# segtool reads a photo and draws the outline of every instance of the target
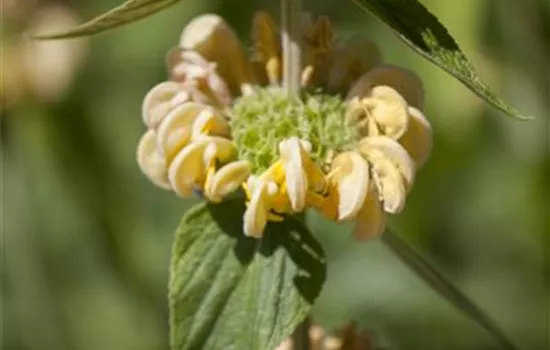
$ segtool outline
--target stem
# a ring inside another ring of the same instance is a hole
[[[382,236],[382,240],[398,257],[403,262],[416,273],[435,291],[442,296],[454,306],[468,315],[498,340],[503,349],[510,350],[518,349],[488,316],[463,293],[435,268],[432,265],[429,261],[412,248],[396,234],[390,231],[386,231]]]
[[[300,90],[301,51],[301,22],[302,0],[281,0],[282,51],[283,71],[283,87],[289,97],[297,97]]]
[[[294,332],[292,336],[292,350],[310,350],[310,340],[309,333],[310,323],[310,319],[308,316],[297,328]]]

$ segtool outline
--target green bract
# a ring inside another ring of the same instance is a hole
[[[276,87],[263,88],[250,95],[242,97],[236,101],[233,108],[231,121],[232,137],[239,151],[239,159],[244,159],[249,161],[253,167],[253,172],[260,172],[266,169],[279,157],[278,150],[279,142],[294,135],[310,142],[312,146],[311,157],[315,162],[323,167],[329,164],[334,153],[354,146],[359,137],[355,128],[345,123],[344,116],[346,108],[344,102],[340,97],[327,95],[319,93],[304,93],[301,99],[288,98],[280,88]]]

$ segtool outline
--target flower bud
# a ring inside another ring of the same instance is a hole
[[[419,109],[423,108],[424,93],[422,84],[419,78],[412,72],[400,67],[388,65],[381,65],[371,70],[362,76],[353,86],[348,93],[348,99],[358,96],[362,96],[376,86],[388,86],[396,90],[406,101],[410,105]]]
[[[283,66],[282,67],[281,48],[281,44],[278,31],[271,17],[267,12],[259,11],[254,14],[252,26],[252,39],[254,46],[255,54],[253,58],[253,62],[258,62],[263,71],[267,78],[268,83],[273,85],[279,83],[281,79]]]
[[[243,90],[250,89],[254,81],[252,67],[247,58],[238,38],[230,26],[221,17],[214,14],[206,14],[197,17],[190,22],[184,29],[180,38],[180,47],[184,49],[196,51],[208,61],[216,63],[218,72],[228,85],[233,96],[237,96],[241,94]]]

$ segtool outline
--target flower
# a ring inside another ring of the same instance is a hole
[[[360,331],[352,322],[331,333],[327,332],[324,328],[314,323],[309,329],[309,348],[312,350],[371,350],[375,348],[376,337],[372,333],[365,331]],[[288,338],[279,345],[275,350],[293,350],[292,338]]]
[[[303,62],[301,82],[304,89],[321,88],[321,93],[306,93],[304,98],[290,98],[279,89],[282,65],[281,44],[277,28],[268,13],[258,12],[252,20],[253,55],[249,61],[233,30],[218,16],[210,14],[197,17],[184,28],[178,47],[169,52],[167,60],[169,80],[156,85],[144,98],[142,109],[143,120],[148,129],[138,144],[137,159],[141,170],[154,184],[184,197],[197,194],[212,202],[218,202],[242,188],[247,206],[243,216],[243,232],[259,239],[270,221],[279,221],[311,208],[337,222],[355,220],[354,236],[359,239],[376,237],[385,230],[387,214],[398,214],[403,210],[418,170],[426,161],[432,146],[431,126],[422,112],[424,94],[420,81],[413,73],[397,67],[380,65],[380,52],[370,40],[359,36],[340,43],[335,39],[330,21],[326,16],[314,20],[308,15],[303,16]]]

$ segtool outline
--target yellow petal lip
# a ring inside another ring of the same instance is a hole
[[[409,119],[409,126],[407,131],[399,140],[399,141],[415,161],[417,169],[420,169],[427,161],[431,152],[433,145],[432,129],[430,123],[421,111],[413,107],[408,107]]]
[[[368,192],[364,203],[357,216],[355,226],[353,230],[353,237],[358,240],[365,240],[374,238],[379,236],[384,232],[386,225],[386,215],[382,209],[382,206],[377,196],[373,186],[371,186]]]
[[[243,230],[245,235],[256,238],[260,238],[262,235],[267,223],[269,209],[267,205],[268,197],[268,181],[259,178],[254,185],[254,189],[246,210],[243,217]]]
[[[207,166],[214,160],[225,161],[233,155],[235,151],[234,146],[231,141],[224,138],[212,136],[201,136],[199,139],[192,142],[181,150],[174,158],[168,169],[168,179],[174,191],[181,196],[190,196],[193,190],[196,185],[202,187]]]
[[[186,102],[175,107],[166,114],[166,116],[160,124],[157,131],[158,135],[158,141],[159,151],[169,159],[173,158],[177,152],[191,141],[192,131],[193,124],[202,110],[208,107],[206,105],[194,102]]]
[[[233,96],[237,96],[241,94],[241,90],[247,88],[255,83],[251,64],[247,59],[245,52],[237,36],[231,27],[227,24],[223,18],[215,14],[204,14],[193,19],[184,29],[180,37],[180,47],[187,50],[194,50],[203,56],[206,60],[216,63],[217,67],[217,71],[227,84]]]
[[[286,185],[291,206],[294,211],[299,212],[304,210],[306,202],[306,195],[308,187],[308,182],[306,174],[303,168],[303,162],[302,157],[304,152],[301,140],[296,137],[292,137],[283,141],[279,145],[279,152],[284,165]]]
[[[401,94],[409,105],[419,109],[423,109],[424,99],[424,91],[422,83],[416,74],[411,71],[398,66],[388,65],[379,65],[363,75],[359,79],[350,90],[348,97],[358,96],[362,96],[367,89],[367,91],[375,86],[379,86],[383,85],[391,87]]]
[[[151,89],[146,95],[142,104],[142,117],[145,125],[150,128],[156,128],[160,123],[166,114],[174,105],[173,100],[181,91],[181,85],[175,82],[162,82]]]
[[[362,207],[369,187],[369,166],[363,157],[358,152],[344,152],[336,157],[332,165],[335,172],[333,178],[338,187],[339,198],[338,213],[338,221],[354,219]]]
[[[250,174],[251,170],[249,162],[244,160],[229,163],[223,166],[218,170],[210,181],[210,185],[205,190],[205,194],[210,200],[215,202],[219,201],[226,196],[239,188],[243,182],[245,182]]]
[[[158,152],[156,132],[153,130],[148,130],[140,139],[137,150],[137,161],[141,170],[155,185],[164,189],[170,189],[170,185],[168,181],[167,166],[164,157]]]
[[[213,108],[207,106],[197,115],[196,119],[193,124],[192,136],[195,138],[199,137],[199,135],[206,134],[214,136],[229,137],[230,135],[230,128],[225,118],[218,112]]]
[[[359,144],[359,149],[362,154],[366,156],[370,163],[375,164],[381,158],[386,159],[393,163],[397,168],[405,180],[408,187],[412,186],[415,177],[416,167],[414,162],[403,146],[396,141],[386,136],[376,136],[372,137],[366,137],[361,140]]]

